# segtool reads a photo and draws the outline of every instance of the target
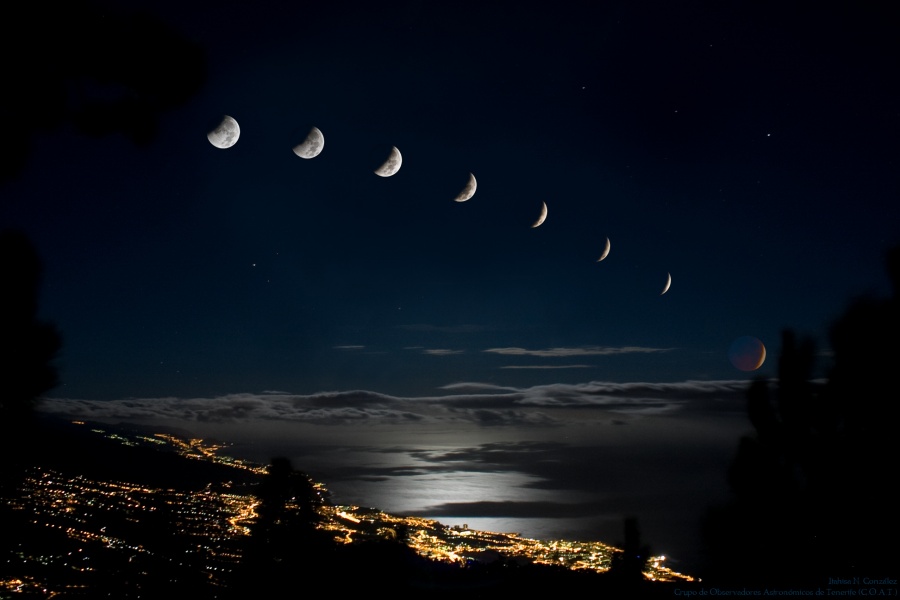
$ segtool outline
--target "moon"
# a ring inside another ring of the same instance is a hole
[[[546,219],[548,214],[548,210],[547,206],[545,202],[543,202],[541,211],[540,215],[537,220],[533,223],[531,227],[535,228],[543,224]]]
[[[754,371],[760,368],[766,359],[766,350],[764,344],[758,339],[752,336],[742,336],[735,339],[732,343],[728,352],[730,362],[738,369],[745,372]]]
[[[605,247],[601,255],[598,259],[597,262],[599,262],[605,259],[608,255],[610,251],[611,246],[609,238],[607,236],[605,244]]]
[[[308,133],[304,141],[294,146],[292,150],[299,158],[310,159],[315,157],[320,154],[324,147],[324,137],[322,133],[318,128],[313,126]]]
[[[453,199],[457,202],[463,202],[469,200],[474,194],[476,190],[477,184],[474,176],[471,172],[470,174],[468,182],[461,192]]]
[[[399,171],[402,163],[402,157],[399,151],[396,147],[392,147],[390,155],[380,167],[373,172],[382,177],[390,177]]]
[[[667,273],[667,281],[660,295],[664,295],[669,289],[671,285],[672,279],[670,273]]]
[[[238,122],[232,117],[228,115],[224,115],[221,121],[215,128],[208,132],[207,137],[210,143],[214,146],[221,149],[226,149],[231,147],[238,141],[240,134],[240,128]]]

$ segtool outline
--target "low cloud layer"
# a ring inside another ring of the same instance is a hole
[[[478,425],[491,427],[514,425],[549,426],[565,424],[571,417],[572,410],[588,412],[595,415],[630,415],[743,410],[743,400],[748,383],[744,381],[688,381],[675,383],[628,383],[594,382],[579,384],[555,384],[518,388],[471,382],[460,382],[443,386],[441,395],[410,397],[401,397],[364,390],[352,390],[301,395],[282,392],[232,394],[205,398],[137,398],[109,401],[56,398],[45,399],[40,405],[42,411],[77,419],[209,422],[279,421],[329,425],[360,423],[384,424],[418,422],[465,421]]]
[[[517,347],[492,348],[484,350],[484,352],[505,355],[549,357],[594,356],[602,356],[641,353],[658,353],[671,351],[673,348],[653,348],[634,346],[614,347],[588,346],[586,347],[560,347],[544,349],[528,349]]]
[[[508,365],[499,367],[502,369],[534,369],[539,370],[562,369],[569,369],[592,368],[594,367],[592,365],[578,364],[574,364],[570,365]]]

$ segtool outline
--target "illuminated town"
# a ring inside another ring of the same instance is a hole
[[[243,542],[250,535],[259,501],[247,485],[230,481],[212,482],[199,491],[188,492],[113,481],[98,481],[35,466],[26,474],[19,497],[6,501],[15,516],[51,535],[64,535],[68,543],[56,554],[31,555],[32,550],[24,546],[8,559],[0,575],[0,598],[9,593],[28,593],[51,597],[58,592],[53,586],[73,587],[90,585],[90,574],[96,567],[92,549],[112,550],[130,564],[147,563],[142,575],[151,576],[153,565],[163,560],[169,566],[202,573],[208,584],[223,586],[241,561]],[[320,499],[318,528],[345,544],[377,539],[402,541],[423,558],[462,565],[499,559],[559,566],[574,570],[607,571],[619,549],[599,542],[527,539],[516,534],[472,530],[465,526],[448,526],[434,520],[392,515],[373,508],[330,504],[325,485],[310,482]],[[165,434],[125,435],[93,427],[91,432],[127,445],[152,445],[174,451],[186,459],[208,461],[261,477],[267,473],[267,467],[224,455],[227,446]],[[693,577],[675,572],[664,566],[665,556],[650,557],[643,577],[658,581],[694,581]],[[149,523],[158,529],[161,542],[144,545],[133,543],[129,531]],[[59,577],[42,579],[41,572],[67,573],[68,583],[59,582]]]

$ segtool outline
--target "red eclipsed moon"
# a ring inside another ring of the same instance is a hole
[[[734,340],[730,347],[728,354],[731,362],[737,369],[748,372],[757,370],[761,367],[765,360],[766,356],[766,350],[764,344],[758,339],[752,336],[743,336]]]

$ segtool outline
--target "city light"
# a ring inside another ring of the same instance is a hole
[[[202,571],[218,586],[241,562],[244,544],[259,516],[257,509],[261,503],[249,485],[236,485],[233,481],[209,482],[202,489],[191,491],[158,488],[122,481],[100,481],[36,466],[27,471],[18,496],[7,500],[7,507],[34,525],[63,533],[70,541],[127,554],[129,563],[144,557],[173,562],[175,557],[155,548],[129,542],[129,530],[149,519],[161,519],[177,538],[191,541],[177,559],[178,566]],[[500,556],[522,563],[563,566],[571,570],[608,571],[618,548],[596,541],[536,540],[509,533],[472,530],[465,526],[450,526],[424,518],[392,515],[373,508],[326,503],[328,492],[323,483],[310,482],[319,500],[317,529],[328,533],[336,543],[348,544],[381,538],[403,542],[424,558],[462,566]],[[267,467],[224,455],[227,446],[158,433],[151,436],[128,436],[95,428],[93,432],[125,445],[165,445],[187,459],[208,461],[260,476],[266,475]],[[73,565],[72,551],[62,555],[18,556],[22,564],[60,565],[88,574],[93,568],[89,551],[79,547],[77,565]],[[692,577],[667,569],[664,555],[648,559],[644,578],[656,581],[695,581]],[[48,588],[54,583],[16,574],[0,580],[0,591],[18,592]],[[285,510],[302,509],[298,504],[286,503]]]

